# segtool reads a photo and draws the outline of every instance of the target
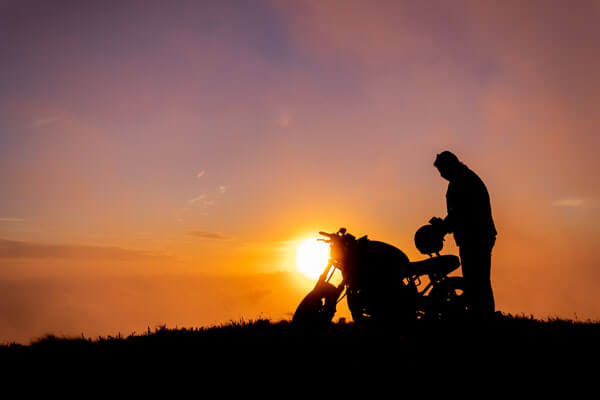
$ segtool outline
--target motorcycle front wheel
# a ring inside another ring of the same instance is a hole
[[[297,307],[292,320],[292,325],[303,327],[323,327],[328,325],[332,320],[336,310],[336,297],[334,299],[336,288],[328,283],[323,283],[307,294]]]
[[[449,277],[436,284],[428,296],[428,310],[426,310],[426,317],[430,319],[442,320],[459,319],[465,317],[470,310],[470,307],[464,294],[464,279],[461,277]]]

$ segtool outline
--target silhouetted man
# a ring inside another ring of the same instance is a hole
[[[445,219],[433,218],[429,221],[433,224],[440,223],[447,233],[453,233],[459,252],[465,284],[465,295],[471,306],[473,314],[477,316],[490,316],[496,311],[491,283],[491,254],[496,238],[497,233],[492,217],[490,199],[487,189],[482,180],[452,153],[447,150],[437,155],[434,165],[439,171],[442,177],[449,181],[446,197],[448,215]]]

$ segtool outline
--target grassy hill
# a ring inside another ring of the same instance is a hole
[[[218,326],[195,328],[168,328],[163,326],[143,333],[124,336],[91,338],[79,337],[66,338],[49,335],[34,341],[29,345],[9,344],[0,347],[2,357],[15,356],[69,359],[80,362],[116,360],[150,360],[193,364],[199,360],[212,368],[228,368],[233,364],[238,368],[255,368],[259,365],[284,368],[314,365],[319,359],[333,359],[336,365],[355,366],[376,365],[432,357],[436,360],[446,356],[448,360],[482,359],[510,359],[522,362],[535,362],[544,359],[552,360],[579,359],[583,357],[597,357],[600,346],[600,323],[556,319],[538,320],[531,317],[498,314],[497,320],[486,323],[464,322],[420,321],[410,330],[388,329],[358,326],[352,323],[339,322],[322,329],[298,329],[288,321],[274,322],[267,320],[233,322]]]

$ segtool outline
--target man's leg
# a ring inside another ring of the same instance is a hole
[[[460,255],[463,275],[465,282],[465,295],[471,306],[472,312],[477,316],[483,316],[493,314],[495,310],[495,305],[492,287],[491,286],[491,252],[492,244],[467,245],[460,248]]]

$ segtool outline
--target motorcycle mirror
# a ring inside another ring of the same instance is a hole
[[[338,233],[342,235],[344,235],[346,232],[347,231],[346,228],[343,227],[339,229]]]

